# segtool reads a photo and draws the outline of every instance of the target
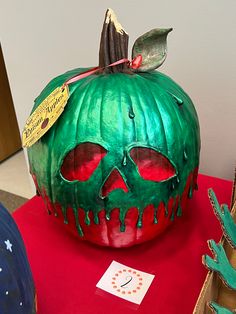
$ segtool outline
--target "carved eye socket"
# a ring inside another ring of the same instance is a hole
[[[174,167],[170,161],[166,157],[160,153],[154,150],[149,148],[140,147],[136,147],[131,149],[130,154],[131,157],[137,166],[140,174],[143,179],[148,180],[159,182],[170,178],[174,176],[176,172]]]
[[[69,181],[79,180],[80,181],[87,181],[91,176],[98,166],[102,158],[106,155],[107,151],[101,146],[97,144],[87,142],[78,145],[66,155],[66,156],[61,167],[61,173],[63,177]]]

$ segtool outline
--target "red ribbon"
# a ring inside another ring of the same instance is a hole
[[[132,61],[127,60],[129,59],[124,58],[117,61],[109,65],[102,68],[100,67],[95,67],[79,74],[69,79],[63,84],[62,88],[72,83],[91,75],[99,71],[109,67],[115,66],[120,64],[127,63],[130,68],[134,69],[138,69],[141,65],[142,61],[142,57],[141,55],[137,55]]]

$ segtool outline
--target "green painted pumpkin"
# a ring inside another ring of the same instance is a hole
[[[114,66],[70,84],[69,89],[70,97],[63,113],[49,131],[28,150],[30,170],[39,192],[46,202],[49,211],[66,224],[83,239],[102,245],[118,247],[130,246],[150,239],[163,231],[176,217],[181,216],[196,184],[200,144],[198,118],[192,102],[186,93],[170,78],[159,72],[147,70],[147,59],[152,53],[155,46],[152,42],[155,37],[162,37],[159,46],[163,49],[168,31],[157,30],[149,36],[146,34],[137,40],[133,50],[133,56],[139,52],[144,56],[143,63],[146,68],[135,71],[125,66]],[[74,69],[52,80],[36,100],[33,110],[57,87],[61,86],[70,78],[85,71],[87,69]],[[151,60],[150,68],[159,66],[164,60],[162,54],[156,53],[158,60]],[[100,58],[100,65],[105,66],[123,56],[116,56],[102,63]],[[111,18],[109,23],[117,32],[117,26]],[[101,43],[100,56],[104,48]],[[104,25],[107,27],[107,13]],[[127,34],[123,32],[119,37]]]

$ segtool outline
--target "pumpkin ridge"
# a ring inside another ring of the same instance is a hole
[[[183,123],[184,125],[185,121],[182,119],[181,121],[180,116],[181,110],[183,110],[186,108],[179,108],[172,96],[166,91],[165,95],[163,95],[165,100],[162,102],[165,102],[165,106],[168,107],[174,117],[173,120],[178,122],[178,124],[177,129],[180,130],[179,133],[175,132],[176,136],[174,145],[179,146],[177,147],[181,146],[181,141],[180,134],[182,135],[184,131]],[[171,103],[172,103],[171,108],[169,108]],[[178,144],[175,143],[178,142]]]
[[[137,142],[138,140],[136,125],[136,121],[135,116],[132,120],[131,118],[130,121],[132,124],[132,140],[133,142]],[[132,108],[132,113],[133,111],[135,115],[134,106],[132,100],[131,94],[132,95],[130,92],[131,92],[129,87],[128,85],[127,94],[124,95],[127,95],[126,99],[128,99],[127,106],[128,109]]]
[[[107,83],[105,81],[103,87],[101,94],[100,104],[99,119],[99,129],[100,137],[101,137],[103,141],[105,141],[103,133],[103,124],[102,126],[103,118],[103,114],[104,108],[107,104],[105,103],[107,102],[103,100],[106,98],[104,94],[106,89],[105,88]]]
[[[162,94],[160,98],[162,99],[157,99],[158,107],[163,124],[165,137],[166,141],[166,153],[169,157],[171,152],[176,143],[176,134],[178,134],[175,129],[176,125],[172,122],[174,121],[172,108],[175,103],[173,105],[173,101],[171,98],[171,102],[168,103],[166,100],[166,94]],[[169,117],[167,118],[169,119],[164,119],[164,114]],[[171,126],[169,123],[170,118],[171,120]],[[170,141],[170,137],[171,139],[173,141]]]
[[[160,123],[161,124],[164,135],[163,137],[165,146],[165,149],[163,146],[162,149],[164,149],[166,151],[166,155],[167,154],[169,150],[168,151],[168,146],[166,133],[165,126],[161,113],[159,106],[160,106],[159,99],[157,99],[154,97],[152,89],[150,89],[149,94],[149,96],[150,94],[155,105],[157,114],[158,114]],[[161,132],[160,132],[161,134],[163,133]]]
[[[184,130],[184,128],[182,123],[183,123],[181,119],[180,118],[180,114],[181,110],[183,110],[186,108],[180,108],[176,105],[177,106],[173,106],[176,117],[177,121],[178,119],[179,126],[181,130],[181,134]],[[171,97],[173,97],[170,94],[169,95],[165,95],[170,98]],[[168,94],[168,90],[167,93],[165,94]],[[168,101],[165,102],[168,103]],[[184,102],[183,105],[184,107]]]
[[[149,102],[149,97],[145,97],[145,99],[143,99],[138,91],[142,91],[142,89],[140,85],[140,81],[137,77],[137,80],[135,81],[137,97],[139,100],[140,107],[141,109],[142,115],[144,118],[144,125],[145,139],[143,140],[147,141],[147,142],[150,147],[150,141],[148,132],[149,130],[148,125],[151,125],[147,122],[150,121],[149,115],[150,117],[150,112],[147,111],[151,109],[147,104],[148,101],[150,106],[151,104],[151,102]],[[149,108],[146,110],[147,106]],[[145,87],[143,88],[146,88],[146,84]]]
[[[134,80],[135,89],[133,90],[134,92],[132,104],[133,102],[137,109],[138,114],[137,115],[136,114],[137,118],[134,118],[136,124],[139,122],[137,121],[136,120],[138,120],[138,118],[141,125],[137,125],[137,126],[136,130],[142,129],[142,135],[144,132],[145,136],[145,139],[139,132],[138,137],[139,135],[138,143],[141,139],[141,142],[143,142],[146,140],[148,140],[147,135],[147,131],[146,114],[144,110],[143,111],[142,101],[140,97],[140,91],[143,89],[140,89],[138,84],[138,80]],[[142,119],[141,121],[140,117],[141,115]]]
[[[77,125],[76,138],[78,138],[78,132],[81,128],[80,124],[79,126],[79,120],[82,124],[83,121],[84,120],[79,118],[83,115],[87,116],[86,117],[85,129],[88,129],[88,124],[92,123],[89,120],[89,113],[91,110],[92,105],[93,107],[93,103],[91,95],[93,95],[95,91],[97,86],[96,81],[94,81],[93,84],[88,84],[88,87],[84,93],[84,96],[81,105],[79,116],[77,120]],[[86,134],[86,131],[85,132]]]
[[[106,138],[104,138],[103,122],[104,110],[107,105],[106,101],[103,100],[106,99],[105,90],[106,90],[105,85],[106,87],[107,86],[107,82],[105,79],[103,83],[105,86],[104,85],[101,94],[100,102],[99,107],[100,105],[99,116],[99,129],[100,139],[101,137],[103,141],[106,142]],[[107,175],[105,167],[105,165],[102,161],[99,166],[101,170],[102,175],[101,182],[99,185],[99,192],[106,180],[106,178],[109,174]],[[106,205],[104,201],[103,202],[103,207],[106,215],[108,212],[107,203]],[[105,220],[106,229],[107,237],[110,244],[110,240],[108,234],[109,233],[108,231],[107,220]],[[110,147],[107,147],[107,153],[109,153]],[[103,208],[99,209],[102,210],[102,209]]]
[[[87,84],[83,86],[82,98],[81,95],[81,90],[79,89],[80,85],[77,85],[73,95],[75,98],[79,100],[80,101],[72,101],[75,102],[76,112],[75,113],[77,117],[76,122],[76,127],[74,137],[75,138],[74,145],[78,145],[81,141],[79,139],[80,137],[78,130],[80,130],[80,123],[84,121],[80,118],[83,114],[83,110],[85,110],[88,105],[89,105],[87,99],[87,94],[91,91],[92,87],[90,84]],[[74,108],[71,108],[71,111],[74,111]],[[73,149],[73,147],[70,148]],[[81,82],[84,83],[86,82]],[[65,155],[63,158],[64,159]]]
[[[119,75],[118,81],[120,82],[119,87],[119,102],[118,100],[119,106],[119,112],[121,113],[119,119],[119,124],[122,135],[122,147],[124,148],[123,151],[123,158],[125,153],[126,155],[126,150],[125,152],[126,147],[126,143],[124,139],[125,133],[125,126],[124,119],[122,119],[122,115],[125,110],[126,112],[126,108],[128,108],[127,104],[122,102],[122,93],[121,82],[121,78]]]
[[[55,189],[53,192],[52,188],[53,184],[52,180],[54,175],[53,170],[55,158],[54,160],[53,155],[53,149],[52,149],[55,143],[57,133],[60,128],[60,123],[57,123],[52,126],[49,140],[48,141],[48,163],[50,166],[48,170],[47,172],[46,170],[47,176],[47,181],[49,181],[49,192],[48,192],[54,203],[56,200],[56,193]],[[62,118],[61,116],[59,119]],[[56,162],[57,164],[57,159]],[[43,139],[42,140],[43,142]]]

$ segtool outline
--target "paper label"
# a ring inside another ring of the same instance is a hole
[[[64,88],[60,87],[56,88],[37,108],[27,120],[26,124],[23,131],[22,140],[23,147],[30,147],[42,137],[51,127],[56,121],[62,113],[67,102],[69,98],[69,91],[67,86],[62,87]]]
[[[119,297],[129,301],[140,305],[151,284],[155,276],[151,274],[134,269],[119,263],[115,261],[113,261],[97,284],[96,287],[97,287]]]

